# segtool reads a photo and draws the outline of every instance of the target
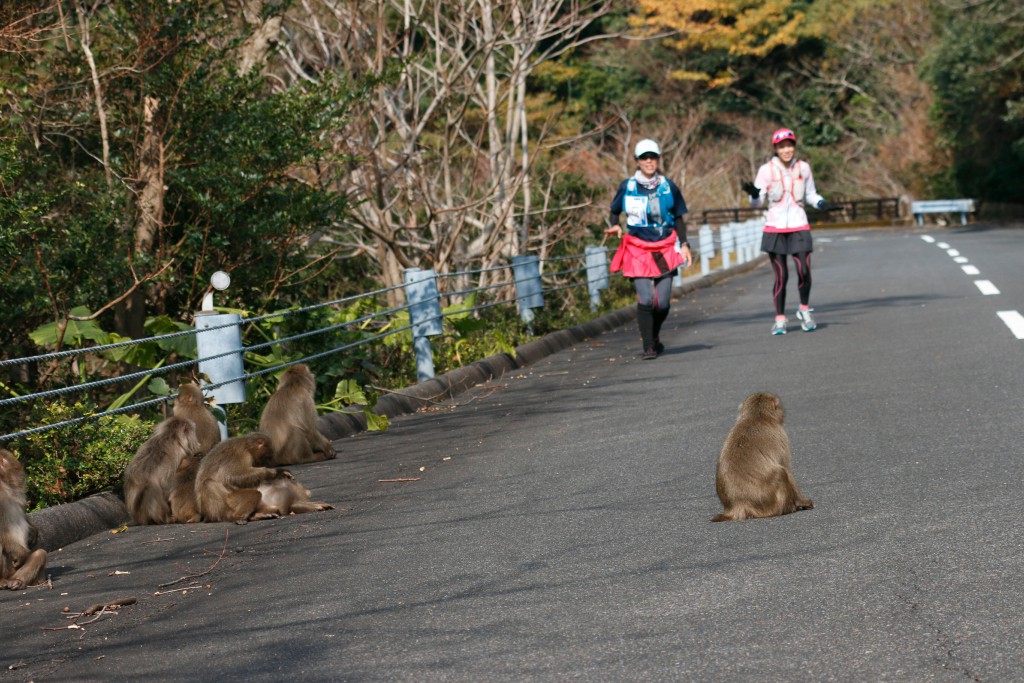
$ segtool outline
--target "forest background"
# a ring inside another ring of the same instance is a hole
[[[795,129],[823,194],[833,200],[886,196],[959,197],[1024,204],[1024,4],[1014,0],[4,0],[0,16],[0,361],[65,348],[136,338],[189,327],[214,270],[231,272],[233,284],[217,303],[257,315],[399,284],[405,267],[434,268],[439,274],[476,270],[469,286],[487,286],[491,268],[518,254],[569,255],[599,240],[614,187],[633,170],[632,145],[645,136],[662,143],[664,171],[680,185],[691,209],[742,206],[747,200],[740,187],[770,155],[769,134],[780,125]],[[0,396],[14,396],[173,360],[182,348],[139,349],[82,363],[16,365],[0,370]],[[394,356],[337,360],[318,369],[321,376],[377,381]],[[0,428],[45,419],[12,412],[0,418]],[[483,354],[500,341],[494,326],[476,350]]]

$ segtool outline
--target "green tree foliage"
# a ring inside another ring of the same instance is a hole
[[[289,300],[294,285],[324,268],[309,246],[309,235],[345,215],[345,199],[321,182],[316,168],[333,154],[322,131],[338,127],[360,89],[339,74],[302,88],[276,89],[256,70],[239,74],[236,48],[246,36],[224,20],[215,3],[171,3],[161,0],[129,0],[98,4],[93,11],[77,13],[73,2],[31,16],[27,22],[40,28],[33,40],[0,56],[0,236],[5,262],[0,290],[0,326],[4,347],[12,355],[27,354],[27,332],[44,322],[62,320],[73,306],[84,306],[112,318],[117,302],[134,289],[144,293],[146,311],[181,318],[196,307],[212,270],[236,271],[231,296],[255,309]],[[160,212],[152,239],[141,243],[138,231],[146,187],[139,179],[144,168],[153,168],[164,189],[156,201]],[[155,138],[157,159],[147,159],[146,136]]]
[[[1003,202],[1024,202],[1024,186],[1020,181],[1024,168],[1024,54],[1021,47],[1024,18],[1020,3],[1014,0],[985,0],[951,8],[939,3],[936,8],[939,39],[926,64],[925,73],[937,93],[932,112],[944,141],[952,152],[953,167],[940,176],[938,185],[944,194],[982,198]]]

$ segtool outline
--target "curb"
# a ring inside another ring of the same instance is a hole
[[[452,398],[472,387],[500,377],[505,373],[531,364],[580,342],[613,330],[634,319],[636,314],[635,306],[629,305],[568,329],[559,330],[517,347],[514,358],[505,352],[471,363],[410,387],[400,392],[393,392],[379,398],[372,412],[391,418],[414,412],[436,400]],[[100,532],[116,528],[129,521],[129,515],[122,499],[111,491],[105,491],[80,500],[32,512],[27,515],[39,532],[38,546],[50,552]],[[362,413],[336,412],[317,417],[317,429],[333,441],[365,431],[367,421]],[[767,262],[767,256],[761,255],[755,259],[728,269],[686,279],[673,293],[683,294],[709,287],[730,277],[750,271]]]

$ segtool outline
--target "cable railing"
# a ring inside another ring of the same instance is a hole
[[[546,298],[568,290],[587,287],[591,312],[599,311],[603,291],[609,287],[609,247],[591,245],[584,253],[548,257],[516,256],[508,264],[437,275],[432,270],[406,269],[404,284],[301,307],[251,317],[208,310],[197,312],[192,329],[143,338],[0,361],[0,372],[14,373],[47,364],[78,363],[147,343],[162,349],[168,341],[187,339],[186,350],[176,358],[168,352],[167,359],[175,361],[150,368],[21,395],[13,395],[9,381],[0,385],[10,395],[0,398],[0,407],[18,408],[27,416],[30,406],[54,398],[77,394],[88,397],[117,385],[129,385],[128,399],[74,418],[50,424],[28,426],[0,435],[0,444],[37,433],[110,416],[154,411],[173,400],[177,393],[133,398],[147,379],[185,374],[198,378],[206,394],[214,397],[218,405],[246,402],[245,384],[290,366],[347,353],[398,334],[411,334],[418,382],[434,377],[433,350],[429,338],[443,333],[443,321],[454,316],[477,315],[495,307],[517,305],[520,320],[531,334],[536,310],[544,307]],[[711,271],[711,259],[719,254],[719,267],[729,268],[733,257],[740,263],[755,257],[755,241],[759,239],[761,224],[754,220],[721,226],[716,232],[706,225],[699,230],[699,243],[691,237],[692,252],[704,275]],[[299,316],[315,313],[347,311],[351,318],[331,320],[312,329],[291,330],[285,336],[242,344],[243,332],[263,323],[277,326],[311,322]],[[452,284],[486,280],[486,284],[455,288]],[[388,297],[406,300],[402,305],[381,304]],[[309,341],[320,337],[319,348],[308,349]],[[473,300],[467,308],[453,305]],[[299,341],[308,347],[299,352]]]

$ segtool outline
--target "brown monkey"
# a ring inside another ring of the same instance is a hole
[[[196,477],[201,459],[201,454],[183,458],[177,469],[169,498],[169,502],[173,521],[177,523],[195,523],[201,521],[195,490]]]
[[[205,405],[202,389],[194,383],[181,384],[173,410],[174,416],[192,420],[195,424],[201,452],[206,453],[217,443],[221,441],[221,433],[218,421]]]
[[[813,508],[813,502],[803,497],[792,476],[789,443],[783,424],[783,410],[779,397],[769,393],[755,393],[745,399],[739,408],[739,415],[724,444],[717,462],[716,490],[725,510],[711,519],[716,522],[776,516]]]
[[[173,523],[169,499],[175,482],[177,470],[182,460],[199,452],[199,444],[194,423],[188,419],[172,416],[156,426],[153,436],[141,445],[125,470],[124,481],[124,493],[126,506],[136,525]]]
[[[26,498],[24,466],[8,451],[0,448],[0,589],[19,590],[41,582],[44,576],[47,553],[44,549],[29,550],[36,540],[37,532],[25,515]]]
[[[262,498],[259,506],[261,511],[273,513],[282,516],[335,509],[332,505],[322,502],[312,501],[310,492],[301,484],[294,479],[281,478],[261,483],[259,488]]]
[[[200,462],[196,476],[195,492],[202,520],[206,522],[219,522],[230,521],[243,524],[250,520],[274,518],[280,514],[260,510],[261,493],[257,487],[262,483],[282,477],[291,478],[291,474],[284,470],[278,470],[258,465],[269,461],[272,456],[269,434],[255,432],[244,436],[230,438],[217,444]]]
[[[336,454],[331,442],[316,430],[315,376],[304,363],[289,368],[281,375],[278,388],[268,401],[261,416],[259,429],[270,436],[274,456],[269,465],[284,465],[305,463],[335,458]]]

